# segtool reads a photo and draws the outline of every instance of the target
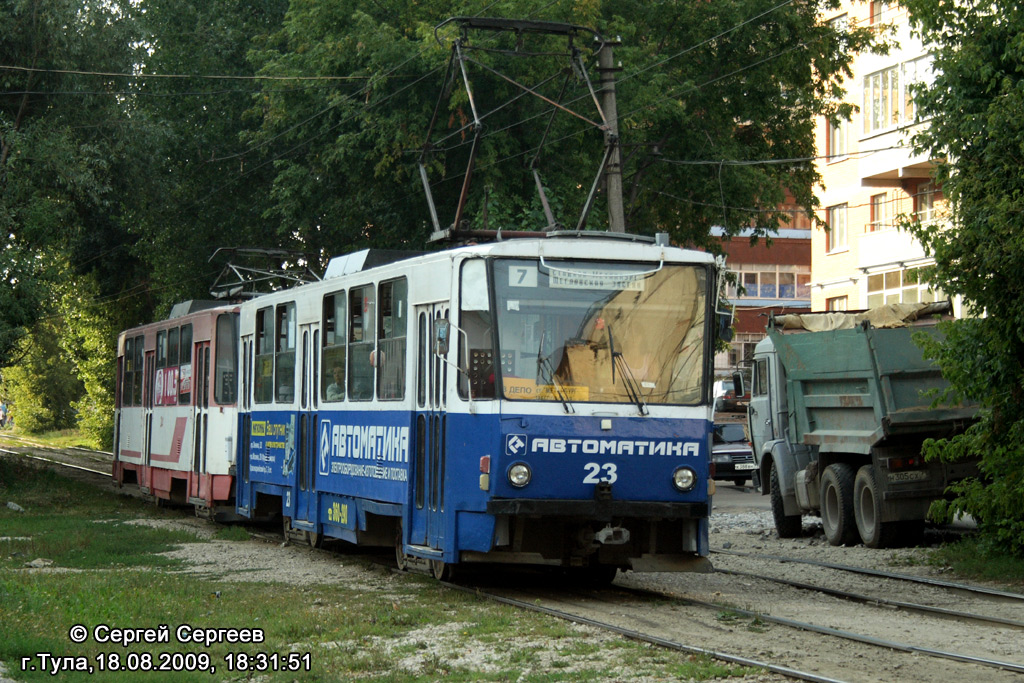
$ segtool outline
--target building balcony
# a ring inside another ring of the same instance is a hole
[[[892,228],[870,232],[866,232],[859,236],[857,267],[863,271],[902,263],[907,264],[925,260],[926,258],[923,248],[909,233]]]

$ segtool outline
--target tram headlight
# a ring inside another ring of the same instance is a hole
[[[510,484],[515,487],[520,488],[524,487],[529,484],[532,478],[532,471],[528,465],[520,462],[512,465],[509,469],[507,474]]]
[[[684,466],[676,469],[673,473],[673,484],[678,491],[682,492],[688,492],[694,489],[697,482],[697,475],[693,469]]]

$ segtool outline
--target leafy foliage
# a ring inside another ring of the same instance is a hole
[[[161,317],[175,301],[204,297],[221,264],[209,259],[218,247],[288,248],[304,251],[316,270],[331,256],[366,246],[421,248],[432,230],[417,168],[436,103],[441,102],[430,154],[425,157],[442,224],[451,223],[468,157],[472,108],[458,70],[450,97],[439,98],[455,30],[433,28],[447,17],[480,15],[572,22],[621,39],[617,88],[628,230],[639,233],[670,232],[677,243],[719,249],[708,228],[724,224],[731,233],[753,224],[763,236],[781,224],[777,207],[788,193],[808,212],[813,208],[814,165],[783,160],[814,157],[814,117],[849,115],[839,84],[855,53],[875,44],[868,30],[819,24],[820,12],[838,1],[784,2],[777,0],[546,3],[462,0],[336,0],[160,0],[91,4],[76,0],[10,0],[0,4],[0,228],[6,242],[0,256],[0,367],[16,364],[30,332],[54,340],[85,393],[64,397],[97,443],[108,443],[115,330]],[[484,126],[465,217],[475,228],[538,229],[547,224],[530,170],[536,166],[558,222],[575,227],[603,154],[603,131],[530,96],[510,100],[524,91],[492,73],[497,70],[555,100],[565,81],[564,104],[595,122],[599,119],[589,92],[562,56],[526,60],[501,52],[475,50],[468,68]],[[515,49],[510,34],[478,32],[470,38],[476,47]],[[50,385],[23,374],[42,370],[29,353],[16,382],[46,393]],[[604,196],[589,214],[586,228],[606,229]],[[576,43],[589,66],[596,60],[588,39]],[[531,43],[543,53],[561,40],[538,38]],[[38,426],[61,419],[47,417],[40,402]]]
[[[75,374],[73,365],[62,352],[57,343],[59,329],[54,318],[38,321],[32,331],[19,342],[20,361],[16,366],[4,369],[3,392],[14,405],[13,413],[16,425],[31,433],[75,427],[75,414],[71,405],[83,395],[82,383]]]
[[[951,208],[948,225],[914,223],[909,229],[935,259],[935,278],[947,293],[960,295],[973,318],[950,322],[944,343],[931,349],[957,393],[981,404],[981,421],[956,438],[931,444],[931,456],[953,461],[974,457],[981,458],[981,477],[956,486],[957,499],[940,510],[946,515],[963,511],[975,516],[989,541],[1024,556],[1024,406],[1024,279],[1024,213],[1020,210],[1024,187],[1021,159],[1024,151],[1024,118],[1024,9],[1008,2],[985,3],[944,0],[904,0],[917,29],[935,51],[935,83],[919,91],[917,99],[922,116],[930,120],[927,128],[914,139],[916,147],[948,162],[939,164],[937,177]]]
[[[592,27],[610,38],[623,38],[614,55],[629,67],[617,76],[620,135],[626,146],[625,179],[629,232],[670,231],[677,242],[719,248],[709,237],[709,227],[724,224],[732,233],[753,225],[763,236],[779,226],[782,215],[775,210],[789,190],[803,209],[814,207],[812,188],[818,177],[810,162],[761,163],[814,157],[814,117],[844,115],[838,78],[849,73],[851,55],[874,44],[870,32],[855,28],[843,33],[818,21],[818,12],[834,2],[781,4],[768,0],[738,0],[727,3],[648,2],[551,4],[537,11],[534,3],[509,0],[487,5],[489,15],[561,21]],[[324,8],[321,3],[293,1],[282,29],[251,54],[263,75],[326,76],[345,74],[357,79],[337,86],[268,94],[251,113],[263,123],[249,143],[277,166],[270,215],[280,220],[282,232],[331,253],[352,245],[417,245],[429,234],[427,208],[415,169],[435,104],[441,92],[454,28],[441,29],[436,43],[432,27],[447,16],[475,16],[479,11],[460,2],[358,4],[352,0]],[[560,111],[552,120],[545,147],[539,148],[552,107],[531,96],[509,101],[522,92],[488,70],[499,71],[557,101],[567,60],[526,60],[506,54],[517,47],[508,35],[472,31],[468,45],[506,52],[469,51],[474,103],[470,103],[457,68],[450,98],[443,98],[427,162],[442,228],[452,221],[471,142],[472,106],[484,124],[466,215],[473,227],[538,230],[546,224],[529,167],[535,159],[559,223],[574,228],[603,152],[602,134],[593,126]],[[582,82],[571,79],[563,103],[591,119],[599,117]],[[586,226],[606,230],[603,199]],[[524,49],[554,48],[554,41],[528,43]],[[588,65],[595,61],[588,44],[580,46]]]

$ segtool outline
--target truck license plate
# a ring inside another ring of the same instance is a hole
[[[756,465],[753,463],[739,463],[735,465],[735,470],[752,470],[756,468]]]
[[[913,471],[891,472],[888,475],[888,481],[892,483],[912,482],[928,480],[929,476],[929,472],[922,470],[911,470]]]

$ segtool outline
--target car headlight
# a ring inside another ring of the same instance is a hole
[[[532,478],[532,473],[530,467],[524,463],[515,463],[509,468],[507,476],[511,485],[518,488],[522,488],[529,484]]]
[[[673,473],[673,484],[678,491],[683,492],[687,492],[693,489],[697,482],[697,476],[694,470],[688,467],[678,467]]]

